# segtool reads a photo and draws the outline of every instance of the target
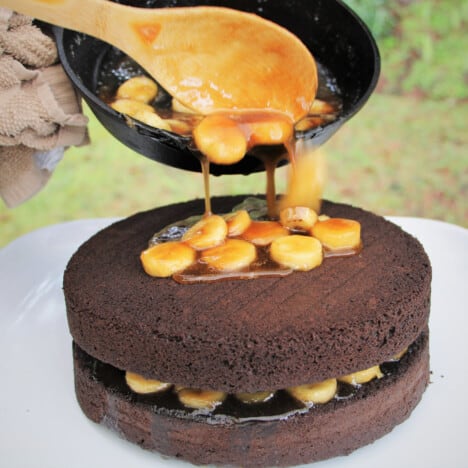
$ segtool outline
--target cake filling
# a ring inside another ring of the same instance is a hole
[[[414,343],[391,359],[376,366],[337,378],[329,379],[319,383],[302,385],[279,390],[229,394],[221,391],[194,389],[142,377],[135,373],[122,371],[87,354],[75,344],[74,352],[90,371],[95,379],[103,383],[112,392],[121,392],[131,401],[150,405],[156,413],[175,416],[181,418],[192,418],[214,424],[284,419],[297,414],[304,413],[326,404],[355,397],[375,380],[381,380],[397,373],[402,361],[410,360],[427,339],[424,332]]]
[[[306,407],[327,403],[333,399],[342,397],[338,390],[339,386],[348,385],[357,388],[375,379],[384,377],[381,366],[377,365],[372,367],[336,378],[331,378],[320,382],[291,387],[283,390],[271,391],[259,391],[251,393],[243,392],[230,395],[221,391],[206,390],[189,388],[151,379],[146,379],[140,375],[129,371],[125,372],[125,381],[129,388],[135,393],[144,395],[172,390],[183,405],[191,409],[212,411],[230,396],[247,405],[265,403],[272,399],[278,391],[285,391],[293,398]],[[405,354],[406,350],[394,356],[390,362],[395,363]]]

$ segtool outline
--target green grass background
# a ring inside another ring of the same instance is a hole
[[[466,54],[468,47],[468,3],[454,0],[346,0],[369,24],[378,42],[382,57],[382,73],[377,90],[362,111],[343,127],[324,146],[329,165],[329,175],[324,197],[337,201],[347,202],[384,215],[416,216],[443,220],[468,227],[468,106],[468,61]],[[202,180],[200,174],[185,172],[161,165],[131,151],[107,133],[86,108],[90,121],[89,129],[92,143],[85,147],[69,149],[45,188],[30,200],[11,210],[0,204],[0,248],[18,236],[42,226],[74,219],[100,217],[126,216],[137,211],[202,196]],[[264,185],[264,173],[247,176],[226,176],[212,179],[212,195],[256,192]],[[279,190],[284,189],[287,169],[283,168],[276,173]]]

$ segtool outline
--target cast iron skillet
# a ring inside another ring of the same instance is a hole
[[[342,106],[338,119],[327,125],[305,132],[301,137],[312,141],[313,145],[320,145],[333,135],[341,125],[353,116],[365,103],[375,88],[380,70],[380,58],[376,44],[365,24],[347,7],[339,0],[137,0],[120,2],[143,7],[165,7],[207,5],[224,6],[255,13],[279,24],[295,33],[311,51],[318,62],[324,65],[331,73],[341,94]],[[108,44],[86,35],[72,31],[54,28],[59,56],[66,72],[93,112],[108,131],[126,145],[144,156],[167,165],[191,171],[200,171],[200,163],[194,155],[195,149],[189,145],[190,139],[174,133],[150,127],[136,121],[130,127],[126,118],[112,109],[96,96],[99,71],[111,48]],[[263,165],[255,156],[247,155],[241,162],[230,166],[211,165],[210,171],[213,175],[228,174],[246,174],[263,170]]]

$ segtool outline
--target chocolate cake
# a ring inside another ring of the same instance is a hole
[[[280,466],[311,462],[347,453],[380,437],[407,418],[418,402],[429,380],[428,324],[431,276],[430,262],[418,241],[384,218],[348,205],[324,202],[321,211],[329,216],[353,219],[361,223],[363,248],[357,255],[326,259],[318,268],[281,277],[235,280],[182,285],[169,278],[148,277],[138,259],[153,234],[169,224],[203,212],[203,201],[197,200],[140,213],[107,227],[82,245],[70,260],[64,276],[64,290],[69,324],[74,343],[75,379],[78,400],[85,414],[94,421],[107,425],[127,439],[149,449],[200,464],[255,466]],[[325,404],[303,405],[286,389],[342,376],[380,365],[380,377],[360,386],[339,381],[335,396]],[[174,389],[182,387],[226,392],[222,403],[209,412],[185,407]],[[126,385],[125,371],[172,384],[163,392],[138,395]],[[212,199],[214,213],[227,213],[245,197],[225,197]],[[236,393],[270,391],[270,397],[261,403],[243,403]]]

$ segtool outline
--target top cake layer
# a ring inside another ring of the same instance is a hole
[[[151,278],[143,270],[138,257],[153,234],[169,224],[203,212],[203,201],[195,200],[134,215],[101,231],[80,247],[69,262],[64,277],[64,291],[71,334],[80,347],[93,356],[120,369],[130,370],[151,378],[191,387],[223,390],[228,392],[270,390],[319,381],[367,368],[387,360],[413,342],[428,323],[431,274],[430,263],[420,243],[395,225],[376,215],[347,205],[324,202],[322,212],[330,216],[354,219],[361,223],[363,250],[356,256],[326,259],[321,266],[308,272],[296,272],[286,277],[181,285],[171,279]],[[213,211],[218,214],[228,212],[246,197],[213,198]]]

